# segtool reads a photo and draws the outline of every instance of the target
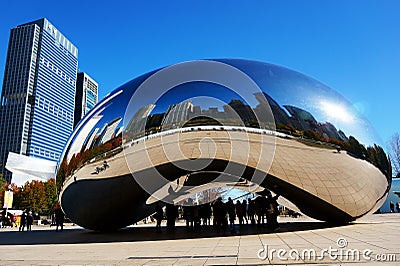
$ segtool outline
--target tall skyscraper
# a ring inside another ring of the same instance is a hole
[[[73,130],[75,86],[78,63],[78,49],[46,19],[42,18],[38,20],[17,26],[11,30],[9,42],[1,96],[0,123],[0,170],[7,180],[11,180],[11,173],[4,168],[10,151],[27,156],[56,161],[60,158],[63,148]]]
[[[97,82],[93,80],[90,76],[83,72],[79,72],[77,75],[76,88],[75,103],[74,124],[74,128],[81,119],[98,101],[98,86]]]

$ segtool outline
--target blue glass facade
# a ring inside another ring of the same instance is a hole
[[[93,92],[89,90],[87,92],[87,100],[86,109],[86,113],[91,109],[92,109],[97,102],[97,97],[94,92]]]
[[[39,57],[39,63],[35,96],[35,104],[32,125],[31,139],[29,147],[29,155],[45,159],[58,160],[63,148],[73,128],[73,120],[75,89],[75,83],[78,59],[63,46],[55,43],[55,38],[48,32],[45,29],[42,34],[41,47]]]
[[[94,107],[98,100],[98,85],[96,81],[90,77],[87,73],[83,72],[79,72],[77,75],[76,86],[75,103],[74,124],[75,127],[83,117]]]
[[[18,26],[11,30],[2,94],[2,110],[7,108],[7,112],[2,111],[1,118],[2,122],[1,126],[0,137],[3,141],[0,145],[0,159],[3,166],[1,170],[8,180],[11,176],[4,168],[9,150],[10,151],[30,156],[54,161],[58,160],[73,128],[74,101],[75,95],[75,86],[78,62],[78,49],[62,35],[48,20],[45,18]],[[3,121],[14,121],[14,127]],[[10,103],[16,99],[18,104]],[[18,47],[27,47],[23,51]],[[22,73],[15,78],[15,73]],[[14,142],[18,145],[9,146]],[[21,85],[21,80],[25,82]]]

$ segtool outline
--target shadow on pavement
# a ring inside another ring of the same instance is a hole
[[[54,244],[68,244],[91,243],[129,242],[146,241],[169,240],[206,238],[241,235],[252,235],[274,233],[267,229],[249,225],[240,226],[236,225],[234,234],[229,231],[217,233],[213,227],[203,227],[195,231],[189,231],[183,226],[177,226],[175,231],[169,232],[164,226],[162,234],[155,232],[155,226],[137,226],[129,227],[112,232],[96,232],[80,228],[71,228],[58,232],[53,229],[47,229],[33,230],[29,232],[9,231],[0,232],[0,245],[31,245]],[[332,225],[322,222],[288,222],[280,224],[279,232],[288,232],[310,230],[332,227]]]

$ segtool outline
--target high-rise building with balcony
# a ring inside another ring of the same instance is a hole
[[[89,75],[83,72],[79,72],[77,75],[76,88],[75,103],[74,124],[74,128],[81,119],[89,110],[93,108],[98,101],[98,86],[97,82],[92,79]]]
[[[0,171],[9,182],[11,178],[11,173],[5,169],[8,154],[10,151],[19,154],[58,162],[65,144],[73,129],[75,90],[78,62],[78,49],[46,19],[42,18],[38,20],[17,26],[11,30],[10,35],[1,97],[0,118]]]

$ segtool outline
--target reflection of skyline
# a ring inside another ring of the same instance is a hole
[[[265,92],[254,93],[254,97],[259,104],[253,107],[247,104],[241,99],[232,98],[224,103],[219,100],[214,106],[210,105],[205,108],[198,104],[201,97],[195,97],[191,99],[172,104],[165,108],[166,112],[156,113],[159,109],[156,104],[150,104],[140,107],[133,115],[130,120],[123,123],[127,126],[117,128],[121,120],[120,117],[114,126],[110,126],[117,121],[106,122],[100,130],[100,123],[97,128],[91,132],[90,136],[84,144],[83,151],[103,144],[116,138],[116,130],[124,135],[124,142],[162,131],[176,128],[206,125],[242,126],[276,130],[297,137],[319,141],[327,142],[350,151],[360,157],[367,158],[366,152],[359,152],[358,149],[349,148],[349,139],[343,130],[338,129],[335,125],[329,122],[321,122],[308,110],[292,105],[285,105],[281,106],[277,101]],[[357,145],[352,145],[355,147],[362,146],[356,139]],[[275,121],[272,121],[271,112]],[[128,113],[125,118],[130,118]],[[209,101],[210,97],[204,97]],[[107,118],[103,117],[102,122]],[[365,147],[360,150],[366,150]]]
[[[184,126],[187,127],[199,125],[227,125],[252,127],[270,129],[300,137],[331,143],[342,146],[344,142],[349,142],[348,136],[355,135],[361,143],[371,146],[375,143],[367,120],[355,114],[353,124],[342,127],[343,123],[332,122],[327,113],[322,110],[320,105],[321,101],[332,103],[340,103],[343,108],[351,106],[343,97],[320,82],[296,72],[278,66],[256,62],[252,65],[241,65],[246,61],[236,60],[228,60],[231,65],[243,71],[253,79],[259,86],[261,90],[245,101],[241,96],[241,91],[246,90],[245,86],[237,92],[218,84],[202,81],[197,81],[181,84],[169,90],[159,97],[155,103],[150,103],[150,99],[144,98],[129,106],[130,98],[125,96],[131,94],[150,76],[151,72],[143,75],[118,88],[115,92],[121,93],[117,104],[110,102],[107,107],[108,113],[99,112],[104,115],[97,125],[97,129],[93,130],[85,143],[84,150],[100,145],[100,136],[105,130],[103,125],[110,122],[116,117],[123,117],[125,112],[124,124],[114,130],[124,134],[124,141],[135,139],[154,133]],[[128,109],[120,110],[121,105],[127,105]],[[363,128],[361,134],[359,128]],[[114,136],[110,140],[118,134],[114,132]],[[222,62],[226,60],[216,60]]]
[[[372,145],[375,143],[381,143],[379,138],[374,130],[368,121],[353,109],[351,104],[342,96],[322,83],[316,80],[302,74],[280,66],[259,62],[254,62],[250,65],[244,60],[218,59],[216,61],[229,64],[237,68],[245,73],[255,81],[262,91],[268,92],[268,95],[282,106],[287,105],[292,105],[312,113],[316,120],[329,122],[348,135],[358,136],[359,141],[367,145]],[[228,104],[231,99],[238,99],[243,100],[240,95],[240,91],[236,92],[217,84],[198,81],[179,85],[169,90],[162,95],[155,102],[151,102],[146,98],[141,99],[132,105],[137,110],[131,110],[135,112],[142,107],[149,104],[155,104],[152,114],[152,120],[149,124],[160,124],[155,123],[166,111],[171,103],[179,103],[191,98],[194,106],[201,106],[201,110],[206,110],[210,106],[216,106],[220,112],[224,107],[206,99],[201,102],[194,98],[201,96],[218,99]],[[324,101],[341,106],[351,113],[354,120],[350,123],[342,120],[334,119],[324,110],[320,103]],[[132,93],[154,72],[149,72],[125,84],[118,88],[128,94]],[[103,120],[104,121],[111,120],[110,115],[124,117],[124,110],[119,110],[118,106],[111,106],[107,109],[111,110]],[[283,108],[284,112],[278,120],[280,111],[274,112],[276,120],[283,121],[287,110]],[[130,101],[131,97],[118,97],[122,105]],[[257,100],[253,98],[254,101],[251,107],[255,109]],[[275,109],[275,105],[269,100],[271,109]],[[128,120],[124,121],[125,128],[130,118],[128,115]]]
[[[115,119],[108,124],[106,122],[105,126],[100,134],[99,141],[99,145],[102,144],[103,144],[109,141],[114,137],[115,137],[115,132],[117,127],[122,119],[122,118],[119,117]]]
[[[282,107],[274,99],[264,92],[254,93],[254,95],[259,104],[254,108],[246,104],[241,99],[231,99],[229,103],[222,106],[223,110],[215,106],[210,106],[206,109],[198,105],[194,105],[191,100],[185,100],[180,103],[169,105],[165,113],[150,113],[157,109],[155,104],[147,105],[141,108],[133,115],[124,132],[128,138],[137,138],[151,133],[181,127],[188,123],[188,125],[192,126],[218,122],[222,125],[242,125],[250,127],[263,128],[271,129],[271,116],[266,115],[272,111],[275,121],[277,131],[285,131],[285,127],[290,126],[299,131],[314,131],[326,138],[334,138],[342,141],[346,141],[347,137],[343,131],[339,130],[332,124],[328,122],[323,123],[317,121],[315,117],[309,112],[293,105],[285,105]],[[194,122],[197,118],[198,122]]]
[[[323,142],[332,148],[342,149],[361,159],[369,160],[386,174],[390,172],[387,163],[386,156],[382,148],[376,145],[367,148],[352,136],[348,137],[342,130],[338,129],[331,122],[319,122],[312,113],[299,107],[291,105],[286,105],[280,106],[278,102],[264,92],[259,92],[254,95],[259,104],[254,108],[239,99],[231,99],[228,104],[223,105],[223,111],[214,106],[210,106],[206,109],[202,109],[200,105],[194,105],[191,100],[185,100],[177,104],[170,104],[165,113],[159,113],[151,114],[151,110],[156,110],[156,105],[148,105],[139,109],[133,116],[124,132],[124,142],[137,139],[146,135],[183,127],[192,127],[208,125],[241,126],[273,130],[287,134],[302,139],[314,141],[321,144]],[[272,117],[267,114],[272,112],[274,121],[272,121]],[[148,116],[143,115],[145,112]]]
[[[99,121],[101,120],[102,116],[98,116],[96,115],[91,118],[83,127],[79,133],[76,137],[74,143],[73,147],[72,145],[67,156],[67,159],[70,160],[73,155],[81,151],[82,146],[84,145],[85,141],[89,135],[89,141],[86,143],[90,143],[92,142],[98,130],[98,128],[96,128],[96,129],[92,135],[89,134]]]

